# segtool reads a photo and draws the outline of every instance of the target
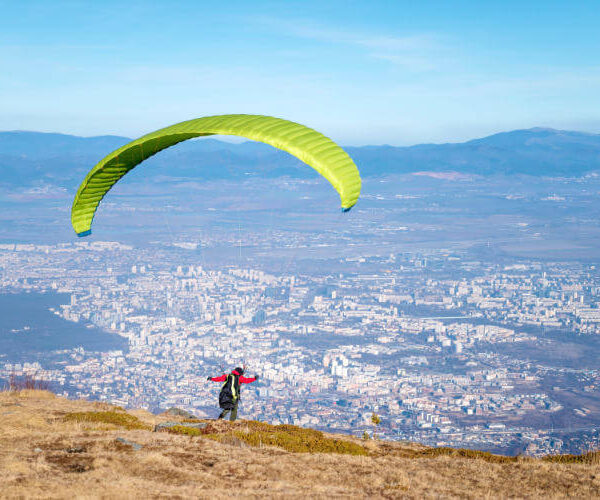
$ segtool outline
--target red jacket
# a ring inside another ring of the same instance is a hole
[[[237,372],[238,371],[233,370],[231,373],[237,376],[240,384],[246,384],[251,383],[256,381],[255,377],[248,378],[244,377]],[[211,377],[210,380],[214,382],[223,382],[227,380],[227,374],[224,374],[218,377]]]

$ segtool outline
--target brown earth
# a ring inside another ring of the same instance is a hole
[[[184,419],[163,415],[154,415],[141,410],[127,411],[102,403],[66,400],[44,391],[0,392],[0,497],[5,498],[260,498],[423,498],[446,497],[475,498],[559,498],[563,497],[596,498],[600,496],[600,461],[596,452],[580,457],[569,456],[541,459],[511,458],[464,450],[427,448],[416,444],[394,443],[323,434],[290,426],[278,426],[242,421],[234,424],[213,421],[197,435],[183,435],[152,431],[156,423]],[[137,452],[129,442],[144,446]],[[321,454],[310,450],[327,450]]]

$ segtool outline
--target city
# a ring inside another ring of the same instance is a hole
[[[51,245],[0,244],[1,288],[12,293],[54,293],[65,299],[51,313],[90,332],[97,327],[127,341],[124,348],[97,352],[78,347],[48,354],[48,360],[14,362],[0,357],[0,378],[30,373],[49,382],[56,391],[70,397],[111,402],[126,407],[162,411],[175,405],[203,417],[215,418],[218,387],[205,380],[244,362],[249,374],[260,373],[260,382],[243,388],[241,408],[243,417],[276,423],[287,423],[362,436],[376,432],[380,438],[535,455],[577,451],[600,438],[594,427],[600,420],[600,405],[596,397],[600,372],[585,360],[600,350],[594,339],[600,333],[600,275],[594,264],[516,260],[511,264],[485,262],[466,252],[439,250],[424,253],[331,259],[317,271],[270,272],[233,265],[204,265],[194,245],[136,248],[119,242],[78,242]],[[370,418],[374,412],[382,418],[376,430]],[[581,339],[593,339],[576,349]]]

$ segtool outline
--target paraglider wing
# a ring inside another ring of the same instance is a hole
[[[86,236],[91,233],[92,220],[100,202],[106,194],[124,175],[143,161],[164,149],[186,140],[197,137],[217,134],[239,136],[268,144],[291,154],[313,168],[329,181],[340,195],[342,210],[347,211],[357,202],[361,188],[361,181],[357,167],[345,151],[330,139],[314,130],[299,124],[278,118],[258,115],[243,115],[239,114],[204,117],[182,122],[146,135],[123,146],[102,159],[87,175],[78,190],[72,206],[71,219],[74,230],[80,236]]]

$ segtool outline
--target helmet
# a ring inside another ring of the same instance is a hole
[[[239,375],[243,375],[244,371],[244,369],[240,367],[237,367],[233,370],[236,371]]]

